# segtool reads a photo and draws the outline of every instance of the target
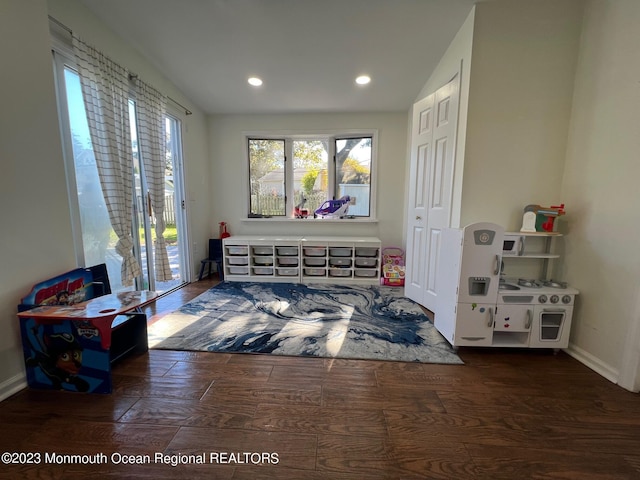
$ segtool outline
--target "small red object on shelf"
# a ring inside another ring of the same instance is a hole
[[[219,223],[220,239],[223,239],[231,236],[227,229],[227,227],[226,222],[221,222]]]

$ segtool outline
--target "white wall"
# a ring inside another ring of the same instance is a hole
[[[218,236],[218,222],[227,221],[231,234],[304,235],[378,236],[385,246],[402,246],[404,207],[404,184],[407,119],[405,113],[368,113],[364,114],[302,114],[280,115],[217,115],[210,118],[209,131],[211,166],[212,216],[209,220],[212,235]],[[267,220],[247,221],[248,186],[245,132],[279,132],[302,133],[332,131],[342,129],[378,129],[378,139],[377,192],[378,223],[324,223],[307,219],[276,222]]]
[[[48,0],[49,14],[72,30],[74,34],[104,53],[119,64],[138,74],[140,78],[189,109],[194,115],[180,117],[183,122],[183,150],[185,166],[187,194],[187,215],[191,240],[195,247],[191,251],[192,280],[197,278],[201,258],[206,257],[206,241],[209,235],[210,194],[208,187],[208,177],[209,173],[207,143],[206,118],[200,110],[181,94],[179,90],[138,52],[107,28],[78,0]]]
[[[11,0],[0,2],[0,43],[5,46],[0,50],[2,105],[0,112],[0,155],[2,166],[0,197],[2,219],[0,285],[0,367],[0,399],[24,386],[23,358],[16,307],[20,300],[38,280],[47,278],[75,267],[65,175],[57,116],[56,99],[54,89],[46,4],[44,0]]]
[[[640,164],[638,157],[640,150],[640,63],[638,55],[640,44],[640,3],[636,0],[591,0],[587,5],[576,77],[572,116],[562,194],[569,207],[571,229],[566,243],[565,278],[581,291],[576,310],[578,321],[574,324],[571,340],[577,356],[614,381],[620,376],[625,377],[624,388],[638,389],[638,351],[640,347],[637,325],[640,321],[640,310],[637,303],[640,296],[640,236],[639,193]]]
[[[563,198],[560,191],[565,155],[572,94],[582,17],[583,0],[497,0],[476,4],[471,71],[461,216],[461,225],[479,221],[491,221],[502,225],[508,230],[520,230],[524,206],[530,204],[554,205],[565,201],[569,216],[577,206]]]

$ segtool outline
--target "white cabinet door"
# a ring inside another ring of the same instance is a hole
[[[517,304],[510,305],[502,304],[498,304],[496,308],[495,323],[494,329],[497,331],[514,332],[525,332],[530,331],[533,317],[533,305]]]
[[[451,343],[455,346],[491,346],[493,337],[493,332],[495,304],[458,304],[457,309],[455,332],[454,341]]]
[[[442,229],[450,226],[455,152],[455,141],[457,126],[459,87],[459,75],[456,75],[451,81],[424,99],[415,104],[413,110],[413,126],[411,138],[411,154],[407,244],[407,274],[405,282],[405,291],[407,296],[430,310],[435,312],[438,291],[437,272]]]

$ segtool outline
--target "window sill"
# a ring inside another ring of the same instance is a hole
[[[378,223],[377,219],[368,217],[364,218],[345,218],[341,219],[325,218],[301,218],[279,217],[271,217],[267,218],[245,218],[241,219],[241,222],[256,223],[302,223],[300,224],[309,223],[318,224],[331,223],[347,223],[351,224],[366,223]]]

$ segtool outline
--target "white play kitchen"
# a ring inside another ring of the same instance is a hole
[[[453,346],[514,347],[545,348],[560,349],[568,346],[575,297],[579,292],[564,283],[548,278],[549,263],[560,256],[553,253],[553,241],[562,235],[555,232],[504,232],[503,227],[490,223],[475,223],[460,229],[450,228],[443,230],[438,270],[438,300],[434,318],[434,325]],[[530,263],[537,264],[538,278],[520,277],[511,278],[505,275],[505,269],[526,271]],[[519,262],[523,268],[517,268]]]

